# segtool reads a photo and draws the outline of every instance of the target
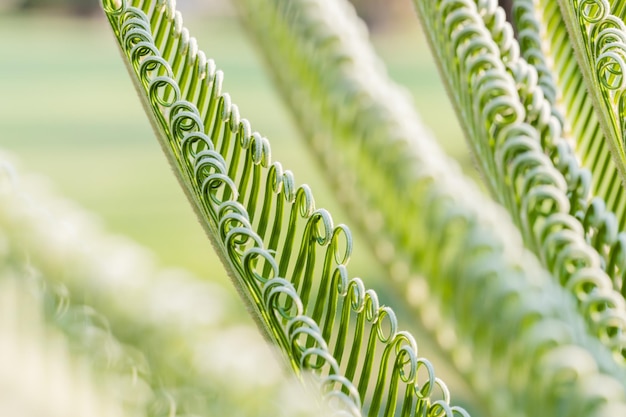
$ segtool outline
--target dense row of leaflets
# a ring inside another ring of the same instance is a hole
[[[606,203],[610,196],[595,195],[591,192],[592,176],[598,174],[601,180],[610,179],[579,165],[571,141],[565,139],[559,114],[538,82],[538,72],[520,54],[518,43],[513,38],[513,31],[492,1],[472,2],[444,2],[450,7],[436,7],[425,3],[418,6],[429,34],[446,33],[442,37],[429,36],[445,73],[462,122],[494,195],[508,210],[521,231],[528,247],[532,249],[558,282],[571,291],[578,301],[580,313],[587,319],[591,331],[618,356],[626,355],[626,305],[622,292],[626,258],[626,234],[620,231],[623,227],[623,213],[612,213]],[[613,173],[619,186],[619,199],[623,188],[617,170]],[[626,205],[621,201],[615,206],[621,211]],[[456,19],[445,18],[450,13],[454,13]]]
[[[499,205],[482,194],[441,151],[419,120],[404,92],[389,80],[351,6],[340,0],[236,0],[241,15],[267,59],[283,95],[331,184],[397,289],[433,338],[441,345],[486,412],[495,415],[532,416],[604,416],[626,414],[626,300],[626,194],[624,190],[624,97],[626,57],[625,7],[616,0],[516,1],[513,14],[518,37],[495,0],[415,1],[416,9],[487,187]],[[354,241],[346,225],[335,225],[328,210],[317,208],[310,187],[296,184],[293,174],[271,158],[270,141],[254,130],[222,88],[224,75],[191,38],[173,1],[105,0],[102,4],[144,106],[162,146],[215,249],[265,337],[276,345],[295,374],[317,389],[332,415],[468,416],[467,412],[453,403],[445,383],[436,377],[431,363],[419,355],[415,336],[401,329],[393,309],[380,303],[375,292],[347,271]]]
[[[158,137],[207,233],[233,280],[266,336],[278,346],[298,376],[305,370],[314,375],[312,384],[317,386],[331,414],[342,415],[380,414],[468,416],[462,408],[451,405],[448,388],[436,375],[430,362],[418,356],[417,343],[411,334],[399,328],[397,317],[392,309],[379,303],[377,294],[365,286],[361,279],[349,276],[347,267],[353,244],[350,230],[344,225],[334,225],[329,211],[316,207],[312,192],[307,185],[296,186],[294,175],[272,159],[269,140],[251,129],[250,123],[240,116],[238,108],[220,88],[224,75],[198,47],[196,39],[190,36],[172,2],[135,1],[131,2],[106,2],[104,8]]]

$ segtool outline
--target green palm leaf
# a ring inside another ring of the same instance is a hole
[[[622,281],[607,275],[607,268],[611,266],[610,272],[616,272],[614,264],[585,240],[585,233],[580,221],[571,213],[581,207],[578,195],[584,196],[585,183],[574,176],[564,177],[541,147],[543,136],[530,113],[527,101],[530,97],[525,85],[520,84],[518,67],[527,70],[532,69],[514,54],[516,43],[506,49],[501,45],[509,45],[510,32],[493,30],[493,21],[502,21],[504,17],[490,19],[493,2],[444,1],[431,3],[421,2],[416,4],[427,34],[443,72],[457,110],[493,192],[509,211],[523,234],[526,245],[532,249],[558,282],[569,289],[578,300],[579,310],[587,320],[591,331],[613,350],[617,363],[623,365],[626,343],[623,331],[626,327],[626,301],[613,285]],[[549,103],[546,99],[540,107],[553,124],[558,124],[557,118],[549,114]],[[603,225],[599,224],[595,233],[602,243]],[[597,302],[605,316],[600,317],[592,305]],[[531,84],[531,88],[538,98],[543,98],[540,90]],[[578,187],[573,189],[568,185],[568,179]],[[623,274],[621,265],[617,270],[619,275]],[[566,163],[567,170],[573,167]],[[500,37],[493,36],[496,31]]]
[[[516,5],[516,25],[519,29],[520,45],[524,56],[537,70],[541,78],[548,80],[554,79],[554,85],[543,89],[544,93],[552,95],[559,91],[559,100],[552,99],[553,109],[561,108],[567,121],[566,134],[568,141],[573,143],[576,154],[582,165],[593,173],[591,180],[591,195],[600,197],[591,200],[584,210],[574,213],[582,222],[588,240],[604,258],[607,263],[607,272],[613,277],[615,287],[623,292],[622,286],[625,276],[624,261],[626,242],[626,196],[618,167],[611,156],[610,148],[601,127],[575,56],[574,47],[562,17],[558,2],[517,0]],[[587,178],[580,178],[580,183],[589,182]],[[544,51],[551,56],[550,60],[545,58]],[[550,80],[539,85],[552,84]],[[557,86],[555,93],[547,93],[548,90],[552,91]]]
[[[172,3],[158,4],[137,1],[125,3],[105,2],[104,7],[135,82],[163,147],[216,250],[267,337],[280,347],[296,374],[308,369],[318,374],[317,385],[341,412],[358,416],[362,408],[370,414],[400,412],[404,415],[421,414],[467,415],[463,409],[451,405],[447,387],[435,374],[429,362],[417,356],[417,345],[412,335],[399,329],[394,310],[379,304],[376,293],[366,288],[359,278],[349,278],[346,266],[352,250],[352,237],[344,225],[334,226],[330,215],[325,209],[316,209],[312,193],[306,185],[296,187],[293,175],[271,160],[269,141],[251,129],[227,94],[221,92],[222,73],[198,50],[195,39],[190,37]]]

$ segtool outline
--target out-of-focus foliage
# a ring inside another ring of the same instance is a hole
[[[46,296],[42,284],[31,277],[20,276],[20,270],[8,262],[4,253],[0,273],[0,416],[38,417],[44,415],[52,417],[138,417],[146,414],[132,405],[142,401],[145,393],[135,388],[127,393],[136,397],[130,402],[121,395],[120,390],[129,385],[122,376],[109,370],[103,373],[95,371],[76,354],[58,329],[50,329],[45,321],[43,301]]]
[[[240,291],[269,337],[280,347],[298,375],[307,370],[317,374],[317,384],[329,404],[338,414],[359,415],[362,411],[373,413],[396,409],[411,413],[439,413],[465,415],[465,411],[450,404],[447,386],[435,376],[430,362],[417,356],[417,345],[411,333],[399,329],[395,311],[379,303],[376,293],[365,287],[360,278],[350,278],[347,266],[352,250],[352,236],[345,225],[334,226],[331,216],[325,209],[317,208],[309,186],[296,186],[293,174],[271,159],[271,149],[268,140],[252,130],[248,121],[240,117],[238,108],[221,89],[223,74],[197,47],[197,41],[190,36],[173,4],[160,5],[140,1],[127,3],[105,2],[104,7],[121,49],[164,149],[215,247]],[[420,370],[427,373],[426,380],[418,381]]]
[[[159,270],[144,249],[121,237],[108,235],[99,228],[91,216],[68,201],[55,196],[37,177],[20,176],[9,162],[10,157],[1,154],[0,235],[3,239],[0,287],[7,285],[6,303],[1,303],[0,328],[17,333],[1,339],[6,350],[0,363],[3,375],[18,374],[16,389],[37,389],[28,383],[57,384],[56,379],[68,380],[69,388],[50,389],[52,412],[67,410],[72,384],[85,380],[84,393],[77,391],[76,412],[92,406],[92,397],[89,379],[107,384],[115,390],[102,390],[102,395],[111,397],[111,407],[120,403],[126,415],[219,415],[230,409],[233,416],[298,415],[316,415],[318,409],[305,393],[293,389],[291,381],[282,377],[280,368],[268,347],[253,328],[234,322],[231,318],[235,305],[225,291],[217,285],[200,280],[181,270]],[[66,361],[82,362],[78,370],[63,370]],[[60,371],[46,379],[43,374],[47,368]],[[57,351],[69,350],[64,358],[56,360]],[[19,356],[20,346],[28,348],[24,353],[34,356]],[[47,396],[39,403],[30,406],[45,407]],[[15,400],[22,402],[29,397],[19,396]],[[13,363],[12,358],[23,362]]]

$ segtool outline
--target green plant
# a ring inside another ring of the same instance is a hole
[[[493,415],[580,416],[623,415],[626,411],[625,341],[626,211],[624,188],[623,70],[626,65],[626,31],[623,20],[626,9],[618,0],[514,1],[513,10],[519,41],[494,0],[415,1],[416,8],[487,187],[499,205],[480,192],[438,148],[401,90],[389,80],[368,42],[367,33],[350,6],[340,0],[237,0],[240,15],[262,51],[282,93],[324,173],[389,277],[389,284],[405,296],[407,307],[419,318],[467,382],[482,411]],[[271,158],[269,140],[253,130],[221,87],[224,74],[207,58],[185,28],[173,1],[103,0],[103,6],[143,104],[172,167],[231,278],[266,338],[279,348],[288,367],[321,392],[330,413],[340,415],[395,415],[460,416],[469,414],[456,404],[428,361],[418,355],[417,342],[359,278],[351,278],[347,267],[354,242],[346,225],[335,226],[328,211],[316,207],[312,191]],[[147,343],[154,338],[167,347],[173,336],[193,345],[193,337],[140,320],[143,305],[131,312],[108,293],[89,290],[97,307],[143,336],[129,339],[155,371],[146,381],[159,398],[159,374],[175,376],[166,382],[181,413],[206,413],[211,405],[202,402],[203,377],[178,360],[175,371],[166,370],[171,347],[152,354]],[[29,244],[40,268],[45,269],[47,248]],[[187,401],[180,387],[198,391],[199,402]],[[69,291],[78,295],[85,289],[65,277]],[[171,413],[172,408],[148,407],[147,414]],[[22,228],[10,238],[19,242]]]

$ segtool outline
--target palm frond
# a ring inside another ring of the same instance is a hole
[[[479,192],[442,153],[420,123],[405,94],[387,78],[352,10],[341,2],[297,1],[292,2],[240,0],[245,23],[265,55],[282,93],[341,201],[354,216],[373,249],[403,293],[409,294],[409,301],[441,340],[449,339],[442,346],[450,351],[455,363],[493,414],[528,413],[534,415],[553,415],[560,406],[578,395],[570,392],[557,401],[549,385],[557,383],[558,368],[546,364],[558,357],[562,341],[551,346],[556,353],[543,356],[533,350],[546,348],[554,332],[537,330],[560,321],[565,329],[579,329],[575,339],[596,354],[602,370],[623,382],[623,370],[614,365],[610,355],[583,331],[569,298],[522,248],[521,240],[505,214]],[[545,377],[545,392],[534,391],[531,381],[535,371]],[[526,321],[525,317],[534,324],[527,328],[513,324]],[[507,304],[511,315],[500,314]],[[508,349],[514,345],[516,353],[513,358]],[[593,395],[581,402],[594,403]],[[392,250],[380,250],[381,244]],[[500,372],[483,373],[487,369]]]
[[[415,3],[440,66],[459,115],[495,195],[511,213],[514,220],[522,232],[525,242],[536,254],[558,283],[569,289],[578,301],[579,310],[585,317],[591,331],[614,352],[615,360],[623,367],[626,339],[622,330],[626,328],[626,301],[613,285],[613,281],[606,271],[608,265],[615,266],[605,259],[586,241],[583,226],[571,213],[572,204],[568,196],[568,182],[541,148],[541,133],[526,121],[527,109],[520,99],[517,83],[501,57],[500,48],[490,32],[484,19],[486,4],[494,3],[487,0],[479,7],[472,1]],[[599,316],[596,309],[599,305],[607,316]],[[603,229],[599,224],[599,236]],[[620,275],[624,268],[618,268]]]
[[[417,357],[417,345],[412,335],[399,329],[394,310],[379,303],[376,293],[366,288],[359,278],[349,278],[346,266],[352,250],[352,238],[345,224],[334,227],[330,213],[316,208],[311,190],[305,185],[296,187],[293,175],[271,160],[269,141],[251,129],[227,94],[221,92],[222,73],[197,47],[197,42],[182,25],[182,18],[171,3],[134,2],[104,2],[105,10],[161,143],[217,252],[267,337],[280,347],[297,375],[308,369],[318,375],[317,384],[342,414],[359,415],[362,409],[371,414],[401,410],[402,414],[441,413],[450,416],[467,414],[463,409],[451,405],[448,391],[427,360]]]

